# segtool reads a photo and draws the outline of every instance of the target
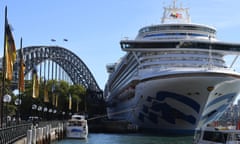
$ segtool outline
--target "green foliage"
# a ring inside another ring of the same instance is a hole
[[[32,105],[35,104],[42,107],[42,108],[46,107],[49,109],[56,109],[58,113],[59,113],[66,112],[64,113],[70,112],[68,109],[69,99],[69,95],[73,96],[72,97],[72,109],[71,111],[72,113],[85,111],[84,110],[84,102],[86,95],[86,89],[81,85],[69,85],[67,82],[63,81],[50,80],[45,82],[41,81],[40,83],[39,92],[39,97],[35,99],[33,98],[32,97],[32,82],[31,80],[29,81],[25,81],[25,91],[22,95],[21,93],[22,104],[20,108],[21,108],[21,115],[23,119],[27,119],[29,116],[34,115],[41,113],[45,113],[43,112],[43,108],[41,112],[33,112],[38,110],[32,110]],[[10,115],[12,116],[16,114],[17,107],[13,102],[9,104],[8,109]],[[45,85],[46,85],[48,93],[49,102],[44,102],[44,89]],[[56,94],[58,98],[57,103],[56,101]],[[12,94],[14,97],[14,99],[18,98]]]

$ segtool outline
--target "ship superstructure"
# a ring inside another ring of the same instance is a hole
[[[226,65],[224,58],[227,55],[238,55],[240,51],[240,44],[228,43],[217,40],[216,35],[216,29],[206,25],[191,23],[189,14],[187,8],[176,8],[176,1],[174,1],[173,6],[165,7],[161,24],[148,26],[141,28],[135,40],[122,40],[120,44],[123,51],[126,51],[126,55],[121,58],[118,62],[107,65],[107,70],[109,73],[109,78],[105,90],[105,95],[107,98],[108,109],[108,118],[118,120],[126,120],[138,125],[140,129],[161,132],[165,134],[193,134],[195,128],[200,127],[218,118],[231,103],[233,102],[240,91],[240,74]]]

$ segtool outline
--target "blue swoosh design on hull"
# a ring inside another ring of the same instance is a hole
[[[235,95],[236,97],[237,93],[232,93],[222,96],[220,96],[220,97],[210,102],[207,106],[207,108],[212,105],[217,103],[223,100],[228,99],[228,102],[232,101],[232,97],[233,99]]]
[[[189,122],[190,123],[194,124],[196,121],[196,120],[193,116],[189,115],[187,115],[174,108],[166,103],[158,103],[154,102],[152,105],[151,109],[155,111],[156,112],[160,112],[161,110],[162,114],[161,118],[169,122],[170,123],[175,124],[176,119],[181,119]]]
[[[176,119],[181,119],[188,122],[192,124],[194,124],[196,123],[196,119],[194,116],[185,114],[177,109],[173,107],[165,102],[163,101],[167,98],[175,99],[176,100],[181,102],[190,107],[198,113],[200,110],[200,105],[195,101],[185,96],[174,93],[164,91],[160,91],[156,94],[156,98],[153,98],[149,96],[147,97],[146,101],[151,103],[151,105],[152,106],[148,107],[145,105],[143,105],[142,112],[140,113],[138,118],[143,122],[144,122],[144,118],[147,118],[154,123],[158,124],[158,117],[159,117],[172,124],[174,124],[176,123]]]
[[[201,119],[207,122],[213,121],[214,120],[218,118],[217,116],[216,118],[216,113],[222,112],[225,111],[225,110],[234,97],[235,95],[236,97],[237,93],[232,93],[228,94],[221,96],[218,98],[217,98],[209,103],[206,108],[208,108],[212,105],[219,103],[219,102],[227,100],[227,102],[219,107],[218,107],[215,109],[204,115]],[[219,116],[221,116],[220,114]]]
[[[199,113],[200,107],[200,106],[197,102],[193,100],[188,97],[178,94],[164,91],[161,91],[157,93],[156,99],[160,101],[164,101],[164,99],[169,98],[171,98],[179,101],[191,107],[198,113]]]

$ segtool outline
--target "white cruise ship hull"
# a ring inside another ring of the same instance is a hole
[[[218,118],[224,111],[231,101],[232,103],[240,91],[240,80],[238,76],[229,74],[209,72],[196,72],[194,73],[184,73],[155,76],[142,79],[136,84],[134,96],[127,99],[119,99],[116,104],[108,108],[108,115],[110,119],[124,119],[138,125],[140,129],[149,130],[153,132],[157,131],[166,134],[193,134],[195,128],[200,127]]]
[[[133,40],[121,40],[120,44],[122,50],[126,52],[125,56],[121,58],[117,62],[107,65],[107,70],[109,74],[109,78],[104,91],[107,101],[108,106],[107,110],[108,114],[108,118],[116,120],[125,120],[137,125],[141,129],[148,130],[151,132],[159,132],[166,135],[173,134],[181,135],[188,134],[194,134],[194,130],[206,125],[220,117],[226,108],[233,103],[240,91],[240,74],[232,69],[240,54],[240,44],[221,41],[217,39],[216,29],[206,25],[191,23],[188,8],[176,7],[176,0],[174,0],[172,6],[164,7],[162,23],[143,27],[138,31],[137,37]],[[226,62],[228,56],[235,56],[230,65]]]

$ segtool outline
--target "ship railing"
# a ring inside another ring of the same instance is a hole
[[[235,70],[231,68],[225,67],[212,67],[214,66],[210,67],[209,66],[199,67],[171,67],[159,66],[161,67],[157,67],[143,68],[139,69],[139,74],[143,74],[146,73],[150,74],[152,73],[167,72],[172,71],[172,72],[176,71],[179,72],[183,71],[181,72],[192,71],[200,71],[204,72],[206,71],[211,72],[209,71],[220,72],[235,72]]]

